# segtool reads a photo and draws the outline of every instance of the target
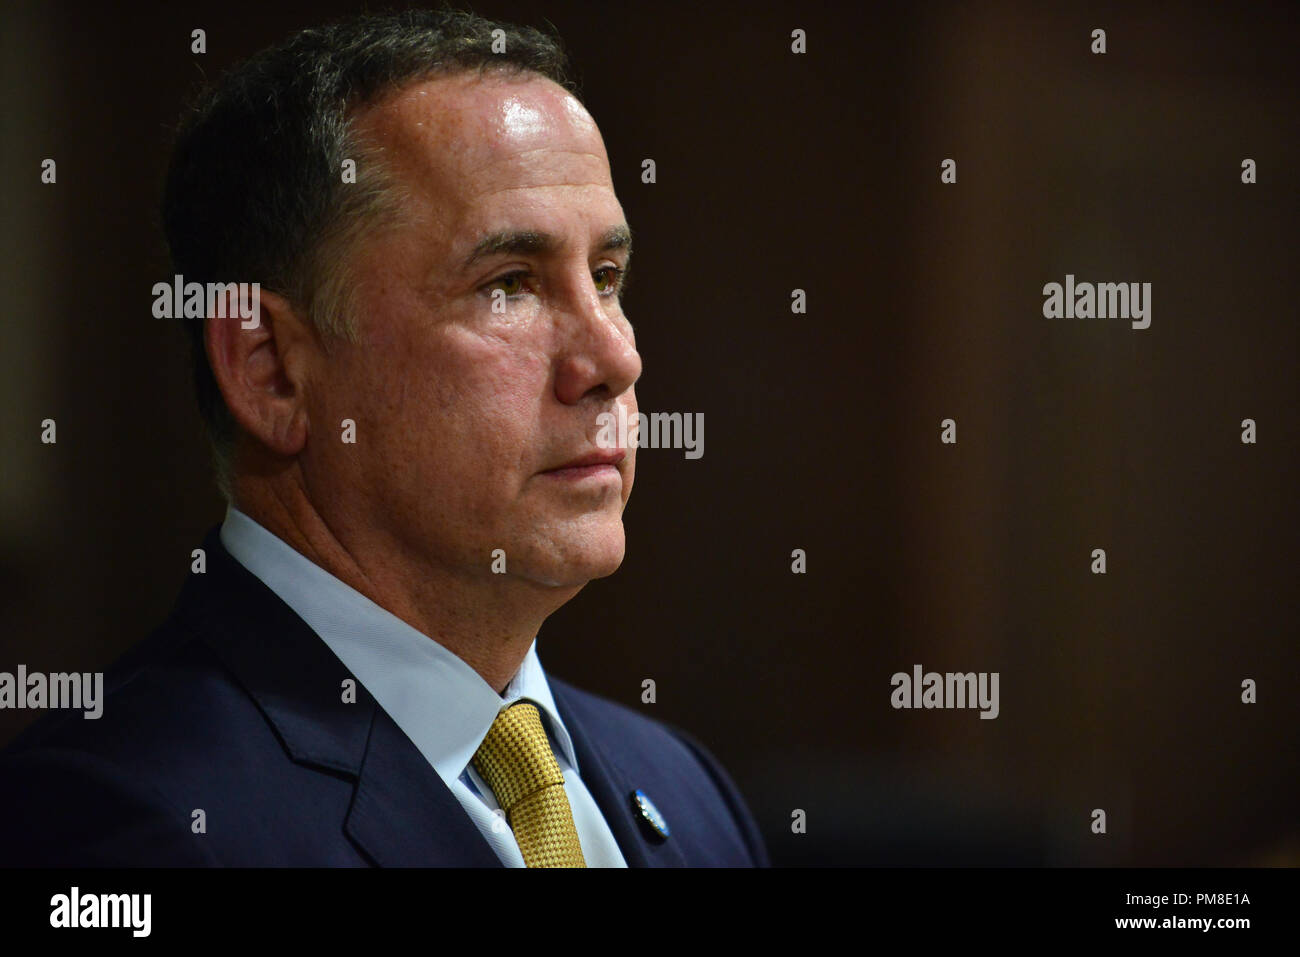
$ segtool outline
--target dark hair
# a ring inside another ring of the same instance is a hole
[[[380,163],[360,160],[370,155],[350,130],[352,112],[394,90],[435,74],[496,70],[537,73],[574,92],[559,38],[533,29],[495,23],[466,12],[415,10],[391,14],[367,14],[304,30],[232,68],[187,111],[178,129],[164,188],[162,218],[174,270],[188,282],[258,282],[301,308],[324,336],[355,334],[352,317],[339,294],[349,282],[339,266],[351,243],[376,219],[393,213],[397,198]],[[202,320],[182,322],[189,336],[197,401],[212,442],[219,488],[230,499],[229,472],[235,426],[207,362]],[[349,157],[357,162],[357,183],[344,184],[341,165]]]

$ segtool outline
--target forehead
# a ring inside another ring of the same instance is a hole
[[[462,220],[469,209],[525,198],[510,191],[567,188],[607,188],[612,192],[607,155],[596,124],[577,99],[548,79],[532,74],[507,74],[493,71],[442,76],[408,85],[360,111],[353,122],[366,140],[382,150],[386,164],[417,196],[429,199],[446,214],[457,212]]]

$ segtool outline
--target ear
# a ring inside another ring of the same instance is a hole
[[[225,309],[226,316],[210,315],[205,322],[205,343],[211,370],[233,418],[246,433],[277,455],[295,457],[305,445],[309,426],[305,392],[319,341],[306,318],[294,310],[286,298],[274,292],[262,291],[253,283],[253,299],[250,318],[243,318],[239,309]]]

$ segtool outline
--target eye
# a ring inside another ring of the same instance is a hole
[[[482,288],[489,292],[495,288],[501,288],[507,297],[514,297],[524,291],[524,283],[527,273],[519,270],[502,276],[490,282]]]
[[[597,291],[603,294],[617,292],[621,286],[624,269],[616,266],[605,266],[593,272],[593,278]]]

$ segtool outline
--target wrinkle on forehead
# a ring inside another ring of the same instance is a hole
[[[383,162],[405,191],[403,236],[385,247],[383,269],[397,269],[423,289],[426,282],[445,283],[481,236],[490,230],[532,228],[577,238],[624,221],[613,187],[607,155],[597,125],[577,99],[549,80],[535,75],[467,75],[443,76],[409,85],[355,114],[354,129],[367,144],[382,151]]]
[[[431,174],[461,178],[486,167],[514,162],[531,164],[543,160],[542,153],[588,154],[608,173],[608,161],[597,125],[577,99],[552,82],[536,75],[458,74],[419,82],[389,95],[356,115],[356,125],[366,138],[383,146],[390,162],[421,175]]]

